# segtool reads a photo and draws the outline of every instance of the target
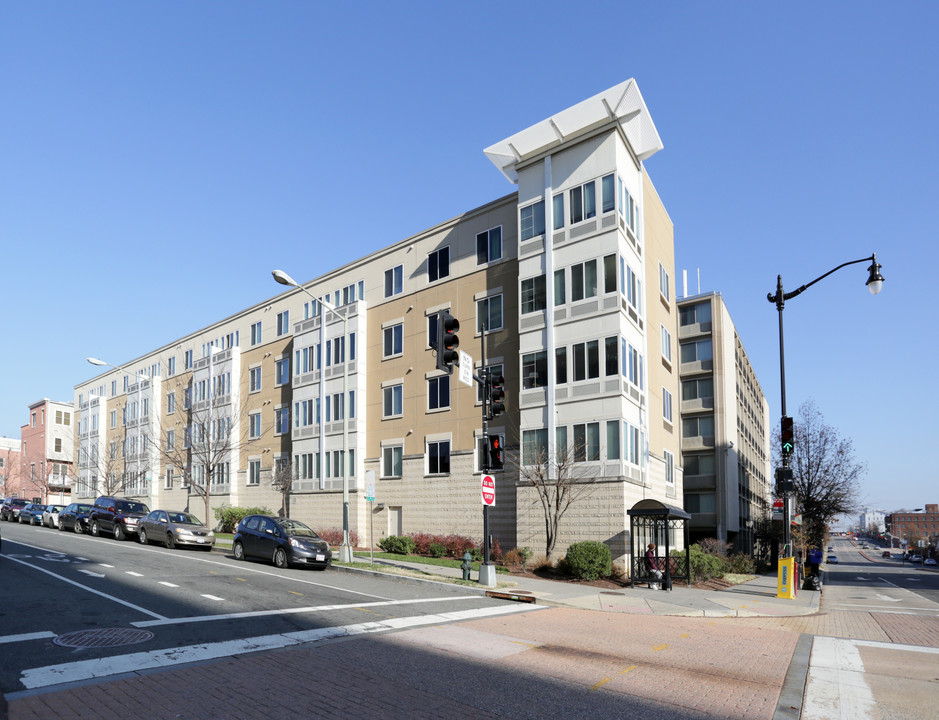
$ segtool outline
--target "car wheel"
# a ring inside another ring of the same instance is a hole
[[[142,527],[139,532],[139,541],[141,544],[148,545],[149,543],[146,530]]]
[[[240,541],[236,541],[233,546],[233,552],[235,559],[240,561],[245,560],[245,555],[243,546]]]
[[[173,536],[171,532],[168,532],[166,536],[165,543],[165,547],[168,549],[175,549],[175,541]]]
[[[73,527],[73,531],[77,534],[83,534],[84,530],[80,520],[76,519]]]
[[[126,534],[123,529],[122,525],[116,522],[115,521],[113,533],[115,540],[121,541],[126,538]]]
[[[90,531],[91,535],[95,537],[100,537],[100,528],[98,523],[96,520],[91,522]]]
[[[286,568],[288,565],[287,558],[287,554],[283,548],[277,548],[274,553],[273,560],[275,566],[279,568]]]

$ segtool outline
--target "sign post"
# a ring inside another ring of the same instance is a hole
[[[373,505],[375,500],[375,473],[373,469],[366,472],[366,500],[369,504],[370,528],[369,536],[370,558],[370,563],[374,565],[374,545],[373,541],[374,535],[373,531],[374,513]]]

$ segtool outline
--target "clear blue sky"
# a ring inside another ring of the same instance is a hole
[[[96,374],[84,359],[94,355],[118,364],[279,293],[268,271],[279,266],[302,282],[514,190],[482,153],[484,147],[630,77],[636,78],[666,147],[646,164],[675,225],[677,270],[689,270],[690,290],[721,291],[770,402],[774,423],[780,410],[777,314],[766,298],[781,273],[788,291],[841,263],[877,252],[887,283],[878,298],[865,291],[865,265],[843,269],[786,305],[788,410],[812,397],[828,422],[852,440],[869,470],[863,481],[865,503],[888,510],[939,501],[936,465],[923,454],[936,438],[928,413],[936,395],[926,371],[939,352],[936,315],[929,300],[939,267],[935,219],[938,168],[939,6],[935,2],[753,3],[524,3],[116,2],[7,0],[0,5],[0,232],[4,352],[0,356],[0,435],[18,437],[30,403],[45,397],[71,401],[74,385]]]

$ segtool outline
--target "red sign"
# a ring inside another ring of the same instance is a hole
[[[491,506],[495,506],[495,485],[494,478],[490,475],[483,475],[481,481],[481,497],[483,505]]]

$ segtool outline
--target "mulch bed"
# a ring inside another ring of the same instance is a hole
[[[626,578],[610,577],[591,581],[575,579],[561,573],[555,568],[547,567],[534,570],[527,570],[516,567],[510,567],[510,576],[522,583],[525,578],[542,579],[594,587],[609,590],[618,590],[630,587],[630,580]],[[721,590],[731,586],[733,584],[721,579],[712,579],[707,581],[692,583],[691,587],[696,589]],[[684,582],[673,578],[673,588],[685,587]],[[637,582],[637,587],[641,585]]]

